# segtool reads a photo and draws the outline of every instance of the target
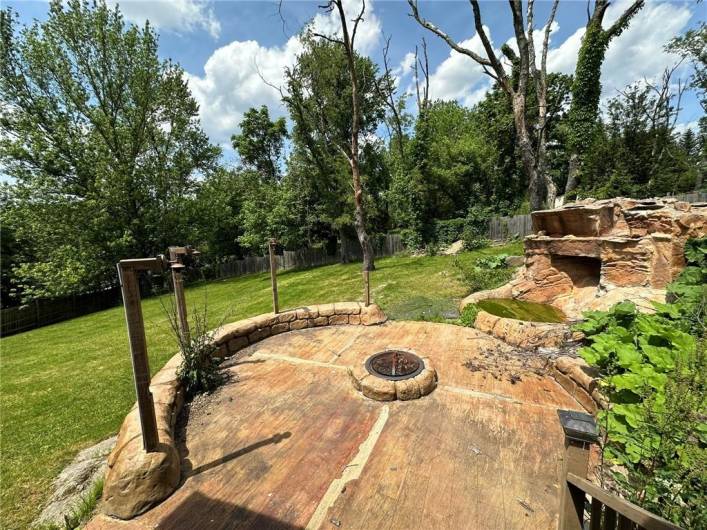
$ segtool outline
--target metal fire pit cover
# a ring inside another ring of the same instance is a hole
[[[388,350],[372,355],[366,362],[365,366],[369,373],[375,376],[385,379],[394,381],[412,378],[421,373],[425,367],[422,359],[413,353],[401,350]]]

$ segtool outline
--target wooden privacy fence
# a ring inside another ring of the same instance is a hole
[[[493,241],[507,240],[513,238],[522,238],[533,233],[531,214],[502,217],[494,217],[489,220],[488,238]]]
[[[0,336],[6,336],[109,308],[120,304],[120,290],[117,286],[108,290],[54,299],[37,299],[26,305],[1,309],[0,314]],[[355,261],[361,259],[360,245],[355,241],[345,241],[342,247],[342,254],[329,255],[325,248],[305,248],[293,251],[284,251],[282,255],[276,255],[277,269],[284,270],[306,268],[332,264],[342,261]],[[269,257],[252,256],[241,259],[233,259],[209,265],[204,272],[208,279],[217,279],[270,271]],[[390,256],[405,249],[399,234],[387,234],[374,249],[376,257]]]
[[[118,286],[104,291],[88,293],[61,298],[51,299],[36,299],[25,305],[2,309],[0,320],[1,327],[0,335],[5,336],[65,320],[115,306],[120,302],[120,291]]]
[[[306,268],[320,266],[342,262],[350,262],[362,259],[362,251],[357,240],[344,239],[339,252],[330,256],[324,248],[305,248],[293,251],[284,250],[282,254],[276,256],[277,268],[283,270]],[[269,256],[254,256],[241,259],[233,259],[212,265],[206,275],[210,278],[216,279],[270,271]],[[404,250],[402,240],[399,234],[386,234],[374,248],[375,257],[382,257],[391,256]]]

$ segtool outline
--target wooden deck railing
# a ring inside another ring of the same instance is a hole
[[[559,530],[680,530],[680,527],[650,512],[595,485],[586,479],[589,461],[589,453],[591,445],[596,442],[597,434],[596,425],[591,415],[570,411],[558,411],[565,434],[565,455],[563,461],[562,482],[559,518]]]
[[[582,477],[569,473],[566,478],[568,486],[573,493],[571,497],[573,502],[576,503],[573,507],[578,517],[575,527],[593,530],[680,530],[678,526],[598,487]],[[587,503],[587,496],[591,497],[591,503]],[[574,527],[570,524],[561,529]]]

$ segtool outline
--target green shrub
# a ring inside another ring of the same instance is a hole
[[[614,478],[622,494],[634,502],[686,528],[707,528],[707,397],[704,313],[704,240],[688,244],[686,259],[689,266],[669,288],[672,300],[666,304],[656,304],[656,314],[640,314],[631,302],[622,302],[606,312],[590,312],[576,329],[585,333],[588,344],[579,351],[581,357],[600,370],[602,391],[610,401],[610,408],[597,414],[604,433],[603,454],[610,464],[619,464],[625,473],[614,473]]]
[[[489,245],[489,240],[487,236],[488,230],[488,221],[492,214],[488,208],[474,206],[469,209],[464,222],[464,228],[462,234],[462,238],[465,250],[471,250],[485,247]]]
[[[513,275],[514,271],[505,267],[501,268],[487,267],[486,258],[476,260],[472,266],[465,265],[459,257],[455,257],[454,264],[460,275],[460,279],[468,288],[470,292],[474,292],[494,288],[499,286],[509,281]],[[488,263],[495,264],[494,256],[489,256]]]
[[[478,305],[474,304],[467,304],[462,310],[459,317],[459,320],[462,325],[468,327],[473,327],[477,316],[479,311]]]
[[[184,387],[187,398],[192,398],[198,394],[211,391],[220,385],[224,380],[224,375],[219,369],[220,360],[216,356],[218,349],[214,344],[213,333],[209,331],[207,313],[207,304],[204,303],[203,309],[200,313],[195,306],[193,313],[189,339],[185,339],[180,332],[175,308],[171,308],[167,313],[173,333],[175,337],[182,355],[182,361],[177,373],[178,378]]]
[[[461,238],[465,225],[465,218],[453,218],[455,219],[441,220],[434,220],[434,231],[433,238],[436,243],[443,246],[453,243]]]
[[[400,234],[402,242],[406,249],[413,251],[420,250],[423,246],[423,240],[422,236],[418,231],[411,229],[400,229]]]

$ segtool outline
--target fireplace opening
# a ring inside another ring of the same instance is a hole
[[[424,362],[416,355],[407,351],[397,350],[388,350],[372,355],[366,362],[366,368],[371,374],[381,378],[394,381],[412,378],[419,374],[424,368]]]
[[[594,287],[598,286],[600,281],[601,263],[601,259],[583,256],[571,256],[551,255],[551,265],[559,271],[567,274],[572,281],[575,287]]]

